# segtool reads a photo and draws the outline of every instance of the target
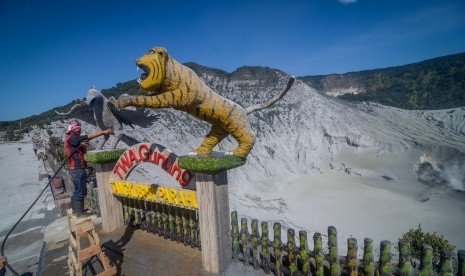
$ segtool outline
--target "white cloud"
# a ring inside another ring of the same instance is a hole
[[[339,2],[345,5],[352,4],[352,3],[356,3],[358,1],[356,0],[338,0]]]

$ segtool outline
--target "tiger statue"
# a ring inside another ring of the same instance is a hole
[[[291,76],[285,89],[274,97],[263,103],[246,108],[242,107],[236,103],[217,94],[202,81],[193,70],[181,64],[169,56],[167,50],[161,47],[154,47],[136,61],[137,67],[144,71],[137,80],[142,89],[147,91],[147,96],[142,95],[120,98],[113,103],[118,110],[128,106],[156,108],[172,108],[186,112],[211,124],[211,129],[199,147],[191,152],[200,155],[209,155],[215,146],[226,137],[231,134],[238,143],[237,148],[228,153],[245,159],[252,149],[255,141],[255,136],[251,129],[247,116],[251,112],[268,107],[283,97],[294,83],[295,77]]]

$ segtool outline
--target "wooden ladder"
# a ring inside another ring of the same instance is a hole
[[[70,272],[70,276],[82,276],[82,268],[83,262],[95,256],[96,256],[103,266],[103,272],[96,275],[105,276],[116,275],[116,267],[110,265],[109,259],[102,250],[100,246],[100,241],[97,233],[94,228],[94,225],[90,217],[78,218],[74,215],[72,213],[71,209],[67,210],[67,215],[69,230],[69,243],[70,241],[68,256],[68,263]],[[81,239],[85,238],[88,240],[82,243]]]

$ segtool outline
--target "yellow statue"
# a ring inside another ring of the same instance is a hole
[[[213,126],[201,144],[193,153],[200,155],[208,155],[218,143],[230,134],[238,141],[238,147],[232,151],[233,155],[244,158],[250,153],[255,141],[255,136],[247,119],[247,114],[269,106],[284,96],[293,84],[295,78],[291,77],[285,89],[273,98],[263,103],[252,106],[248,108],[244,108],[232,101],[221,96],[208,87],[191,69],[181,64],[169,56],[166,49],[159,47],[154,47],[136,61],[138,67],[145,71],[138,80],[142,89],[146,91],[148,96],[132,96],[119,99],[113,104],[119,109],[130,106],[157,108],[172,108],[184,111],[202,120],[209,122]]]

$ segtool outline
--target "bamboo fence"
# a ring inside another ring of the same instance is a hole
[[[137,226],[146,231],[162,236],[167,239],[195,247],[200,248],[201,245],[200,240],[198,215],[196,210],[184,208],[156,202],[121,196],[118,196],[122,203],[124,220],[126,225]]]
[[[347,254],[343,256],[338,256],[337,230],[332,225],[328,227],[328,235],[327,254],[323,254],[323,241],[321,233],[314,233],[313,238],[313,250],[309,250],[306,230],[298,232],[299,245],[297,247],[295,230],[291,228],[287,229],[287,240],[285,244],[281,239],[281,225],[278,221],[273,224],[273,240],[269,239],[269,226],[267,222],[260,222],[261,234],[259,232],[259,223],[257,219],[252,219],[250,232],[246,218],[241,218],[240,228],[236,211],[231,213],[232,240],[232,249],[233,259],[257,270],[262,270],[266,273],[272,273],[276,275],[329,275],[333,276],[342,275],[454,275],[465,275],[465,250],[458,250],[457,266],[452,267],[452,252],[448,250],[442,250],[439,269],[433,269],[432,257],[434,252],[430,245],[424,244],[419,266],[415,266],[410,256],[408,242],[401,240],[398,244],[399,256],[397,264],[392,262],[391,243],[383,240],[380,245],[380,255],[376,261],[373,253],[374,247],[372,239],[364,238],[363,257],[360,261],[357,257],[358,249],[358,241],[352,237],[347,240]]]

